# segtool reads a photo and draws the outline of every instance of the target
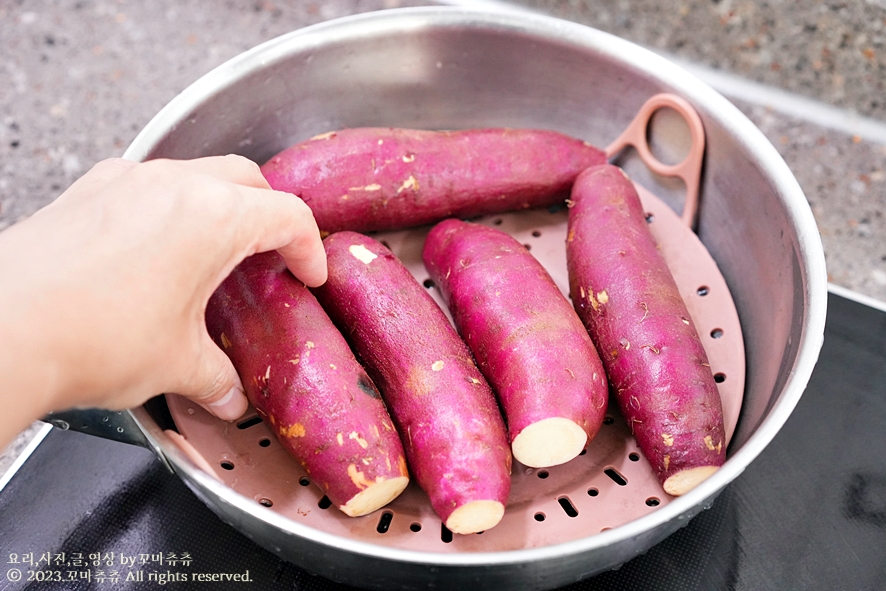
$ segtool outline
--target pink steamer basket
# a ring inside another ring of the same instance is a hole
[[[628,523],[662,507],[673,499],[662,489],[613,401],[600,431],[578,458],[559,466],[535,470],[514,461],[511,492],[504,517],[496,527],[476,535],[453,535],[443,526],[424,493],[413,481],[393,503],[369,515],[352,519],[335,508],[302,469],[277,442],[273,434],[252,409],[238,423],[223,422],[181,396],[167,395],[168,406],[179,432],[166,432],[195,464],[241,494],[289,518],[319,530],[373,544],[418,551],[439,552],[506,551],[544,546],[578,539]],[[706,349],[723,404],[727,443],[734,432],[743,398],[745,374],[745,354],[740,324],[732,297],[718,267],[692,229],[698,201],[698,191],[704,151],[704,130],[699,116],[686,101],[674,95],[660,93],[647,101],[622,135],[605,150],[610,160],[630,145],[655,174],[682,179],[687,193],[682,217],[643,187],[636,185],[654,238],[658,241]],[[565,296],[569,297],[565,250],[567,210],[554,208],[487,216],[477,221],[506,231],[522,243],[544,265]],[[652,116],[661,108],[672,108],[687,122],[691,143],[688,156],[678,165],[664,165],[653,156],[647,141],[647,132]],[[421,251],[428,228],[380,233],[374,237],[385,243],[427,289],[445,312],[446,307],[422,264]]]

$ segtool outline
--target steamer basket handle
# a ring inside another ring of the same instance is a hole
[[[705,146],[705,137],[703,124],[698,114],[688,101],[674,94],[662,93],[652,97],[644,103],[633,120],[617,139],[606,148],[606,156],[610,159],[628,146],[633,146],[646,166],[655,173],[667,177],[678,177],[684,182],[686,189],[686,197],[681,220],[689,227],[693,229],[698,205],[700,182]],[[652,154],[648,141],[647,132],[652,116],[660,109],[666,107],[671,108],[683,118],[689,129],[691,142],[689,152],[683,161],[674,165],[667,165],[661,162]]]

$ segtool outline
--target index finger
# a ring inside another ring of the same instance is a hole
[[[297,196],[284,192],[240,186],[244,211],[241,217],[241,230],[248,239],[246,256],[276,249],[283,258],[291,272],[308,286],[315,287],[322,285],[327,279],[327,267],[326,256],[319,229],[310,208]]]
[[[270,189],[270,186],[261,172],[260,166],[255,162],[245,157],[233,154],[222,156],[212,156],[182,161],[173,161],[188,168],[191,172],[209,175],[216,178],[240,185],[262,189]],[[150,161],[146,164],[157,161]]]

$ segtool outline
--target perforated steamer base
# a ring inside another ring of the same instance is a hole
[[[336,510],[277,442],[268,428],[252,411],[236,424],[221,421],[183,397],[167,395],[169,407],[179,431],[184,438],[183,446],[198,464],[238,492],[294,520],[324,531],[372,543],[406,549],[439,552],[499,551],[543,546],[580,538],[627,523],[668,503],[672,499],[663,491],[612,401],[604,426],[582,455],[565,464],[545,469],[532,469],[514,462],[510,497],[504,519],[495,527],[481,534],[463,536],[450,534],[433,511],[423,491],[414,482],[390,505],[366,517],[351,518]],[[712,258],[693,232],[668,206],[641,188],[641,196],[652,230],[673,273],[706,348],[723,400],[727,439],[732,437],[742,401],[745,369],[744,349],[738,317],[727,287]],[[477,221],[505,230],[526,245],[550,273],[564,295],[568,295],[565,247],[567,210],[531,211],[488,217]],[[374,236],[388,245],[445,310],[445,306],[421,262],[421,250],[427,230],[423,229],[379,234]]]
[[[672,499],[663,491],[612,400],[602,429],[580,456],[563,465],[537,470],[514,462],[510,497],[503,520],[489,531],[465,536],[451,534],[436,516],[424,492],[414,482],[388,506],[368,516],[350,519],[333,506],[281,446],[253,410],[235,425],[217,419],[192,402],[178,396],[167,395],[169,409],[180,433],[168,434],[195,463],[238,492],[268,508],[317,529],[371,543],[418,551],[443,552],[499,551],[539,547],[577,539],[630,522],[668,503]],[[732,438],[744,393],[745,361],[741,327],[728,287],[709,253],[691,229],[696,211],[705,139],[700,117],[684,99],[668,94],[651,96],[622,134],[605,151],[611,159],[629,145],[634,147],[645,164],[657,174],[682,178],[687,190],[682,218],[643,187],[637,186],[651,229],[672,272],[705,347],[723,402],[727,442]],[[501,228],[523,243],[547,269],[565,297],[569,297],[565,249],[568,210],[564,207],[491,216],[476,221]],[[689,127],[689,153],[680,164],[666,166],[652,155],[647,134],[653,115],[664,106],[673,109]],[[444,312],[447,308],[428,276],[420,256],[428,228],[376,234],[376,238],[386,244],[427,289]]]

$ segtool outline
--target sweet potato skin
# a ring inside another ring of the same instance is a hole
[[[433,508],[445,523],[454,510],[471,501],[490,500],[505,504],[510,488],[511,457],[503,421],[492,392],[473,360],[469,351],[439,307],[406,268],[384,245],[366,235],[344,231],[324,238],[329,271],[328,282],[314,290],[320,302],[349,341],[385,398],[402,439],[412,475],[428,495]]]
[[[602,424],[607,406],[608,386],[600,358],[585,328],[546,270],[524,246],[505,232],[478,224],[449,219],[434,226],[425,241],[423,259],[432,279],[443,295],[461,335],[473,353],[477,363],[498,396],[506,417],[511,443],[527,425],[552,417],[563,417],[576,422],[592,440]]]
[[[363,232],[398,229],[433,223],[449,217],[466,218],[512,210],[549,206],[564,201],[575,178],[583,168],[605,162],[605,153],[585,142],[553,131],[516,129],[482,129],[444,132],[390,128],[353,128],[324,134],[297,144],[277,154],[262,166],[262,172],[272,188],[297,194],[309,205],[321,230],[328,233],[344,230]]]
[[[722,465],[725,458],[725,440],[721,402],[704,348],[671,274],[649,230],[642,206],[632,183],[619,167],[604,165],[583,171],[573,187],[568,221],[567,260],[573,304],[597,346],[621,410],[643,452],[669,494],[668,479],[681,472],[695,468]]]
[[[408,476],[404,451],[386,408],[374,384],[356,359],[345,340],[308,289],[289,272],[280,256],[273,252],[250,256],[237,267],[212,296],[207,307],[206,320],[210,335],[232,361],[242,380],[247,397],[284,446],[337,507],[345,507],[349,500],[372,484],[390,479]]]

